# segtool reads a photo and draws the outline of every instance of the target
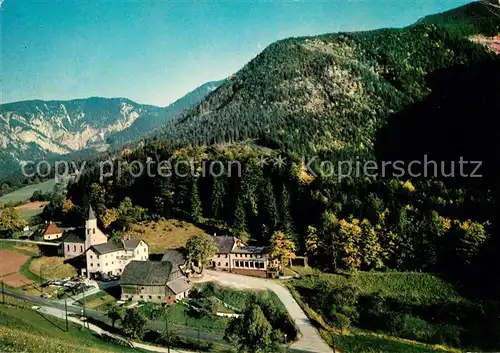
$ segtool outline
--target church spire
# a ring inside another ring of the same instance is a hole
[[[96,217],[91,205],[90,205],[89,209],[89,213],[88,220],[96,220]]]

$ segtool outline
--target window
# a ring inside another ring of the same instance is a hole
[[[76,245],[73,246],[73,251],[76,252]]]
[[[92,257],[94,256],[90,255],[90,259],[94,258]]]
[[[108,266],[108,263],[106,263],[105,266]]]
[[[248,254],[245,254],[245,258],[249,257],[248,256]]]
[[[101,264],[97,263],[97,267],[100,267],[100,265]]]
[[[114,263],[115,262],[112,262],[112,266]]]
[[[70,246],[68,244],[67,246],[67,251],[71,250],[70,249]]]
[[[226,262],[225,264],[226,268],[228,266],[228,262]]]
[[[220,266],[221,264],[222,263],[218,262],[217,266]]]
[[[80,246],[80,252],[83,252],[83,246]]]
[[[95,228],[93,228],[93,234],[95,234]]]
[[[143,299],[143,295],[140,295],[140,298]]]
[[[90,263],[90,266],[93,267],[93,263]]]
[[[144,287],[141,287],[141,290],[144,290]]]
[[[226,253],[225,258],[228,258],[228,254],[227,255]]]
[[[220,254],[218,254],[217,257],[220,258]]]
[[[161,296],[157,296],[157,299],[160,300],[161,300]]]
[[[149,297],[150,301],[152,298],[151,294]]]

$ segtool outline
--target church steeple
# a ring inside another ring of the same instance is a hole
[[[95,220],[96,220],[96,217],[91,205],[89,207],[89,212],[88,221]]]

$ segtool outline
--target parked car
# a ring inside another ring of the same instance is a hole
[[[113,275],[109,277],[113,280],[119,280],[120,278],[120,276],[118,275]]]
[[[46,299],[50,298],[50,295],[46,293],[42,293],[40,296],[41,298]]]
[[[110,277],[104,277],[100,280],[103,282],[111,282],[112,280],[112,278]]]

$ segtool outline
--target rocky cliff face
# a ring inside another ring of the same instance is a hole
[[[0,106],[0,148],[11,153],[20,159],[32,157],[42,157],[48,154],[65,154],[88,148],[93,148],[100,150],[108,148],[107,138],[130,127],[141,118],[145,119],[152,116],[160,116],[161,108],[150,106],[141,105],[126,99],[90,98],[86,99],[67,101],[29,101],[7,104]]]

